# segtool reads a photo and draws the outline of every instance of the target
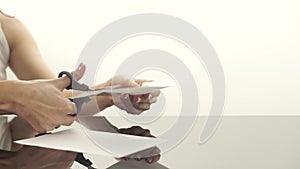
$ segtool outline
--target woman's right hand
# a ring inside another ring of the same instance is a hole
[[[13,90],[10,96],[12,104],[13,103],[9,110],[25,120],[39,133],[45,133],[46,131],[50,131],[54,129],[60,125],[71,125],[76,118],[74,115],[76,114],[76,107],[74,103],[65,98],[62,92],[70,83],[70,80],[66,77],[55,79],[50,80],[28,81],[17,81],[11,86]]]

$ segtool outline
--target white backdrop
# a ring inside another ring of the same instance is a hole
[[[176,16],[189,22],[201,30],[213,45],[218,54],[223,66],[227,85],[227,99],[224,115],[300,115],[300,52],[299,48],[300,40],[300,2],[296,0],[254,0],[250,1],[232,0],[189,1],[159,0],[115,0],[105,1],[91,0],[87,1],[81,0],[45,0],[41,1],[33,0],[2,0],[0,4],[1,8],[14,11],[16,15],[29,29],[37,42],[43,56],[50,67],[56,75],[60,70],[70,70],[74,69],[77,59],[86,42],[99,30],[106,25],[125,16],[141,13],[162,13]],[[196,73],[199,77],[199,92],[204,95],[202,101],[203,107],[201,115],[206,115],[209,107],[210,87],[205,74],[201,71]],[[158,43],[156,38],[150,38],[149,44],[170,44],[161,47],[166,50],[177,49],[180,57],[180,52],[188,55],[188,51],[171,42]],[[125,53],[142,47],[133,45],[139,45],[138,40],[132,41],[118,51],[115,55]],[[110,62],[104,66],[108,68],[116,66],[116,62]],[[112,72],[106,71],[107,77],[101,77],[99,81],[106,79]],[[14,78],[10,71],[9,78]]]

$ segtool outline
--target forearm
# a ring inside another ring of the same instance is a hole
[[[17,93],[19,89],[20,87],[21,89],[21,82],[15,81],[0,81],[0,114],[7,114],[16,113],[16,110],[15,112],[17,102],[16,99],[22,95],[21,93]],[[36,133],[30,125],[25,121],[18,117],[16,117],[9,123],[11,132],[12,140],[13,141],[20,139],[26,138],[33,137]],[[17,150],[19,146],[13,144],[12,150]]]
[[[91,99],[90,101],[83,104],[82,107],[80,114],[86,116],[91,116],[113,105],[112,101],[112,97],[108,95],[109,96],[99,96],[91,97]],[[64,90],[63,92],[65,97],[67,98],[71,98],[76,96],[81,93],[82,93],[82,91],[68,90]],[[92,88],[97,88],[97,89],[108,86],[106,81],[105,83],[99,84]]]
[[[112,104],[111,100],[111,96],[95,96],[97,97],[92,97],[90,101],[86,103],[83,104],[82,107],[80,114],[81,115],[88,116],[92,116],[101,111],[102,111],[108,107],[110,107]]]
[[[96,101],[98,105],[99,110],[101,111],[107,108],[108,107],[112,106],[113,104],[112,100],[112,96],[108,95],[106,96],[97,96],[94,98]],[[101,84],[99,84],[94,88],[101,88],[105,87],[110,86],[109,81],[106,82]]]
[[[112,106],[113,104],[112,100],[112,96],[108,95],[106,96],[100,96],[92,97],[92,100],[83,107],[85,107],[84,111],[85,109],[84,113],[89,114],[89,112],[93,112],[97,113],[100,111],[102,111],[108,107]],[[97,89],[105,87],[110,86],[109,81],[107,81],[107,82],[99,84],[93,87]],[[95,105],[97,105],[98,111],[98,112],[94,112],[97,110],[94,108],[95,109],[91,108],[96,106]]]

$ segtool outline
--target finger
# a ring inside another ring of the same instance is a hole
[[[155,90],[150,93],[152,97],[156,97],[159,96],[160,92],[160,90]]]
[[[53,80],[53,83],[55,86],[56,87],[60,90],[62,91],[64,89],[68,86],[70,85],[71,81],[67,76],[66,76]]]
[[[82,63],[80,63],[76,70],[72,72],[73,77],[77,80],[80,80],[84,74],[86,69],[86,66]]]
[[[132,80],[130,81],[128,86],[131,87],[140,87],[141,85],[134,80]]]
[[[67,115],[69,116],[66,116],[65,120],[63,124],[64,125],[69,126],[77,119],[75,118],[77,117],[73,116]]]
[[[126,108],[126,111],[131,114],[140,114],[142,111],[135,108],[131,102],[130,98],[129,100],[129,95],[127,94],[123,95],[122,96],[121,94],[120,99]]]
[[[148,93],[149,94],[137,95],[129,95],[130,99],[132,103],[136,103],[137,104],[142,102],[143,103],[148,103],[149,102],[149,98],[150,94]]]
[[[133,103],[140,103],[141,101],[140,95],[130,95],[130,98]]]
[[[129,96],[125,96],[128,94],[121,94],[117,96],[115,95],[113,95],[113,104],[120,108],[121,109],[127,111],[125,112],[129,112],[129,109],[127,104],[126,103],[127,97]]]
[[[151,98],[149,101],[150,104],[156,103],[158,99],[157,98],[156,96],[155,98]]]
[[[69,113],[67,114],[71,116],[76,116],[77,111],[77,107],[75,103],[73,102],[71,102],[68,98],[67,100],[72,103],[70,104],[71,108],[70,106],[71,109],[71,112]]]
[[[142,86],[143,83],[148,82],[153,82],[153,80],[137,79],[135,79],[135,82],[141,86]]]
[[[62,98],[64,99],[64,103],[65,105],[63,111],[62,109],[62,113],[66,114],[64,115],[75,116],[77,111],[76,104],[72,102],[68,99],[66,98]]]
[[[43,134],[47,133],[47,130],[41,127],[35,128],[34,126],[35,131],[39,133],[39,134]]]
[[[143,111],[151,109],[150,108],[151,104],[149,103],[137,103],[139,104],[135,104],[135,108]]]
[[[141,95],[141,97],[143,100],[147,100],[150,96],[150,93],[145,94]]]
[[[45,130],[46,132],[54,130],[57,125],[58,124],[53,123],[49,124],[49,125],[45,127]]]

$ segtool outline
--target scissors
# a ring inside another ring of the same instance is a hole
[[[117,85],[105,87],[97,89],[93,89],[88,86],[89,85],[84,84],[80,84],[74,77],[70,72],[66,71],[61,71],[58,76],[59,78],[65,76],[67,76],[70,80],[71,81],[70,85],[65,88],[69,90],[85,91],[86,92],[82,94],[74,97],[69,98],[69,100],[75,103],[77,110],[77,114],[80,113],[81,109],[83,104],[90,101],[92,96],[107,96],[112,94],[110,93],[112,89],[115,89],[120,87],[120,85]]]
[[[70,100],[71,101],[75,103],[77,110],[77,115],[81,110],[81,108],[83,104],[90,101],[91,100],[90,98],[91,96],[102,95],[110,95],[110,93],[106,92],[97,93],[93,93],[93,91],[97,91],[97,89],[92,89],[88,86],[85,84],[80,84],[74,77],[70,72],[66,71],[61,71],[58,76],[59,78],[65,76],[67,76],[70,80],[71,81],[70,85],[65,88],[67,89],[71,89],[81,91],[91,91],[90,93],[80,97],[77,97],[69,98]],[[96,169],[91,165],[93,164],[90,160],[85,158],[83,154],[84,153],[78,153],[76,157],[75,161],[85,166],[89,169]],[[107,89],[110,87],[105,87],[107,88],[101,88],[103,91],[103,89]],[[111,86],[110,88],[114,88],[119,86],[115,86],[113,87]]]

